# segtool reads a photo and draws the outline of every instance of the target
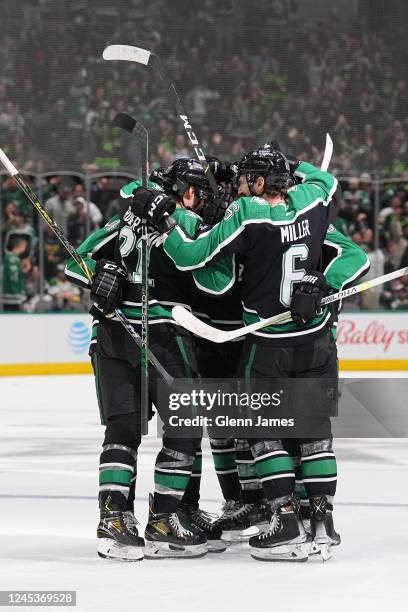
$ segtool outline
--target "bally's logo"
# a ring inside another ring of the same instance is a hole
[[[76,354],[80,354],[84,353],[88,351],[91,335],[88,327],[84,322],[78,321],[72,324],[69,330],[68,335],[68,343],[72,351]]]

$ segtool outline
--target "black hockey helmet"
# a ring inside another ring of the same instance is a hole
[[[195,187],[197,196],[201,199],[206,200],[212,192],[211,186],[202,166],[197,160],[190,158],[179,158],[166,168],[159,168],[152,172],[150,176],[150,180],[161,186],[167,195],[177,195],[181,200],[186,190],[191,186]]]
[[[252,151],[244,156],[238,165],[238,176],[245,175],[250,189],[259,175],[265,177],[265,188],[271,187],[286,188],[293,186],[293,179],[290,172],[289,162],[281,151],[273,148],[268,144],[263,147]]]

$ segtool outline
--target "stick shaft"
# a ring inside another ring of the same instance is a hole
[[[141,420],[142,432],[148,434],[149,391],[149,366],[148,362],[149,340],[149,238],[147,220],[142,218],[142,246],[141,250],[142,280],[141,286],[142,292],[142,305],[141,314],[142,318],[141,333],[142,346],[141,355]],[[141,147],[142,183],[143,187],[147,188],[147,177],[148,145],[147,132],[145,132],[146,138],[144,140],[138,139]]]

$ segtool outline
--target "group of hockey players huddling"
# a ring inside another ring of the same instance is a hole
[[[165,425],[162,446],[155,463],[154,494],[150,496],[148,522],[142,539],[134,513],[137,454],[141,442],[140,351],[113,315],[118,306],[139,333],[141,324],[141,217],[149,221],[149,347],[174,378],[312,378],[337,378],[335,331],[337,309],[321,307],[322,297],[346,287],[369,269],[368,258],[362,250],[331,225],[339,196],[337,180],[329,173],[282,153],[275,142],[246,154],[238,163],[226,164],[215,158],[207,159],[219,190],[215,196],[203,166],[194,159],[179,158],[168,167],[153,171],[147,190],[137,180],[121,188],[122,212],[90,235],[77,250],[94,274],[92,283],[72,259],[65,270],[70,281],[90,289],[94,319],[91,352],[102,423],[106,426],[99,467],[99,497],[98,554],[103,558],[134,561],[145,558],[198,558],[208,553],[221,552],[235,543],[248,542],[251,557],[267,561],[306,561],[312,553],[329,559],[331,547],[341,543],[332,516],[337,474],[329,417],[323,419],[319,439],[210,438],[213,461],[224,500],[220,516],[214,517],[200,508],[201,440],[168,436]],[[179,304],[218,328],[234,329],[291,309],[292,322],[264,328],[237,341],[218,344],[194,336],[172,319],[172,307]],[[150,402],[156,406],[157,375],[150,367]]]

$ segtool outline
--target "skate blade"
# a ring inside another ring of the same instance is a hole
[[[221,540],[207,540],[207,551],[210,553],[220,553],[224,552],[227,548],[227,544]]]
[[[296,562],[306,562],[308,559],[308,547],[306,543],[301,543],[297,544],[284,544],[266,549],[262,549],[252,548],[250,553],[253,558],[260,561],[266,561],[271,562],[275,561]]]
[[[333,555],[332,554],[330,548],[330,544],[328,543],[319,543],[315,541],[315,545],[318,549],[318,552],[320,555],[322,562],[325,562],[331,559]]]
[[[307,542],[306,544],[308,548],[308,552],[309,556],[320,554],[320,549],[318,545],[313,541],[309,541],[311,542]]]
[[[205,556],[208,551],[206,544],[193,545],[184,547],[162,542],[157,542],[146,540],[145,545],[145,558],[150,559],[177,558],[199,558]]]
[[[141,561],[144,557],[144,547],[128,546],[122,545],[110,539],[105,538],[100,540],[99,541],[97,553],[99,557],[112,560],[130,562]]]

